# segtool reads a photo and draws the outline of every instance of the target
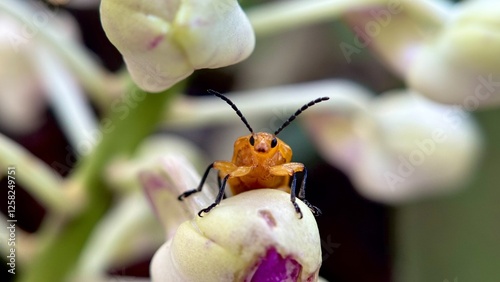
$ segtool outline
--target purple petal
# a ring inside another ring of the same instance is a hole
[[[260,259],[252,276],[245,279],[245,281],[258,282],[269,282],[298,281],[298,279],[302,269],[302,266],[295,260],[289,256],[283,258],[277,251],[274,247],[270,247],[267,251],[265,256]]]

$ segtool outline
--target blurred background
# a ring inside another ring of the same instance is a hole
[[[307,199],[322,210],[323,215],[317,218],[322,241],[323,261],[320,275],[330,281],[498,281],[500,274],[498,267],[500,250],[500,173],[500,130],[498,126],[500,110],[493,108],[471,113],[483,140],[483,155],[477,163],[473,176],[454,191],[395,203],[389,203],[363,196],[344,169],[335,165],[320,150],[305,122],[299,120],[281,133],[279,137],[292,147],[295,161],[304,163],[309,170]],[[197,70],[187,81],[185,94],[194,97],[208,95],[207,88],[222,92],[245,91],[329,79],[345,79],[358,84],[377,95],[386,91],[406,87],[405,81],[395,74],[368,48],[361,48],[347,60],[340,47],[343,42],[354,44],[355,32],[349,27],[349,18],[340,16],[329,20],[297,27],[267,36],[258,37],[253,54],[244,62],[225,68],[210,70]],[[49,165],[57,162],[67,164],[68,154],[75,154],[61,127],[53,107],[42,98],[29,98],[38,105],[28,107],[38,110],[37,123],[16,131],[16,121],[0,121],[0,132],[13,140]],[[122,56],[108,40],[101,26],[97,0],[94,4],[56,6],[41,0],[38,5],[46,5],[48,9],[67,12],[77,23],[75,35],[81,44],[95,55],[95,60],[111,72],[118,73],[124,68]],[[243,124],[228,125],[215,122],[206,126],[182,129],[165,126],[155,134],[174,134],[192,141],[204,152],[204,163],[199,164],[201,168],[214,160],[230,158],[233,149],[231,144],[238,135],[246,134]],[[19,185],[16,196],[18,226],[30,234],[39,229],[45,215],[45,209]],[[148,277],[150,256],[138,257],[134,263],[107,270],[119,282],[121,276]],[[7,65],[8,51],[0,54],[1,81],[12,80],[8,72],[17,66],[17,61]],[[272,120],[282,108],[277,107],[275,112],[262,113],[269,121],[261,117],[254,128],[270,128]],[[271,2],[244,0],[240,4],[246,9]],[[15,72],[20,81],[36,79],[27,72]],[[6,272],[8,268],[2,263],[2,281],[10,281],[13,277]],[[18,93],[0,93],[2,103],[14,98]],[[35,97],[48,96],[46,88],[34,88]],[[63,177],[71,172],[73,164],[57,170]],[[93,111],[98,117],[103,115],[96,104],[92,104]],[[2,199],[0,207],[5,215],[8,205]],[[0,181],[1,187],[7,187],[6,178]],[[289,96],[290,99],[305,100],[298,96]],[[284,109],[290,115],[295,109]],[[438,169],[446,172],[447,166]]]

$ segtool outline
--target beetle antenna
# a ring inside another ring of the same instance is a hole
[[[222,99],[223,100],[232,107],[232,108],[241,119],[246,126],[252,134],[254,133],[253,130],[246,119],[241,112],[233,102],[228,98],[222,94],[214,90],[210,89],[209,89],[206,91]]]
[[[310,107],[316,104],[330,99],[329,97],[321,97],[306,104],[299,109],[292,115],[288,118],[288,120],[283,123],[274,133],[275,137],[277,135],[286,127],[299,115],[304,111]]]

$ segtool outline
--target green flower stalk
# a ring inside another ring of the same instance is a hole
[[[154,130],[163,110],[170,102],[178,91],[179,84],[175,89],[171,89],[159,95],[147,95],[143,93],[146,98],[135,108],[130,110],[129,116],[122,120],[119,113],[113,113],[108,120],[114,127],[112,131],[103,136],[102,140],[91,153],[79,165],[67,180],[66,185],[83,193],[85,197],[78,214],[71,216],[61,223],[61,218],[68,215],[54,214],[49,214],[45,220],[44,224],[38,234],[43,239],[31,260],[19,277],[20,281],[63,281],[71,279],[71,272],[76,266],[80,259],[81,254],[96,226],[111,206],[112,193],[108,188],[102,174],[106,167],[115,158],[132,154],[142,140]],[[131,87],[129,95],[133,95],[140,90]]]

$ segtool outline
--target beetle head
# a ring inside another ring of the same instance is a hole
[[[258,153],[270,153],[276,150],[279,140],[277,137],[272,134],[265,132],[260,132],[258,133],[254,133],[250,135],[249,134],[248,140],[249,144],[253,147],[254,151]]]

